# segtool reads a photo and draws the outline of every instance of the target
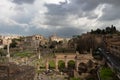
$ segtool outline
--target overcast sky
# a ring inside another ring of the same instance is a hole
[[[45,36],[48,36],[54,33],[58,34],[59,36],[70,37],[70,36],[80,34],[91,30],[92,29],[100,28],[104,28],[113,24],[113,26],[114,24],[119,31],[120,29],[120,0],[0,0],[0,34],[15,34],[24,35],[41,34]]]

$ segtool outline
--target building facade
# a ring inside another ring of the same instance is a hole
[[[64,41],[64,38],[59,37],[55,34],[54,33],[51,37],[50,35],[50,39],[49,37],[50,41],[56,41],[57,42]]]
[[[46,45],[48,41],[44,36],[40,35],[31,35],[33,36],[28,36],[24,37],[22,42],[20,43],[22,43],[21,46],[25,49],[34,49],[34,50],[40,47],[41,46],[42,46]]]
[[[12,43],[12,39],[19,39],[21,37],[16,35],[3,36],[1,34],[0,39],[0,48],[4,48],[4,46]]]
[[[105,40],[107,49],[109,50],[107,51],[111,51],[109,52],[116,56],[120,58],[120,35],[115,34],[113,35],[107,35]]]

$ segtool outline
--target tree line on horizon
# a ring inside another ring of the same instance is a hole
[[[95,30],[92,29],[90,33],[93,34],[111,34],[120,33],[113,24],[112,26],[111,24],[111,27],[107,27],[104,29],[100,29],[98,28]]]

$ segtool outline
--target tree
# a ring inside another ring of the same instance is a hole
[[[91,30],[91,32],[89,33],[94,34],[113,34],[119,32],[117,31],[115,26],[111,25],[111,27],[109,27],[109,26],[104,29],[99,29],[99,28],[95,30]]]
[[[110,27],[106,27],[106,29],[105,29],[107,34],[109,34],[111,32],[111,28]]]
[[[13,39],[11,45],[10,43],[10,48],[15,48],[17,45],[16,39]]]
[[[97,34],[101,34],[101,29],[98,28],[96,31]]]
[[[68,68],[71,69],[75,69],[75,62],[72,60],[71,59],[68,63]]]
[[[0,49],[0,56],[6,56],[6,52],[2,49]]]
[[[50,44],[49,48],[53,49],[54,48],[55,48],[58,43],[56,42],[58,41],[52,41]]]
[[[105,30],[103,29],[101,32],[101,34],[106,34]]]
[[[60,71],[64,71],[65,67],[65,62],[61,60],[58,62],[58,67]]]

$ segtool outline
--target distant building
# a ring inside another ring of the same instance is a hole
[[[3,36],[1,34],[0,39],[0,48],[4,48],[4,46],[9,44],[12,43],[12,39],[19,39],[21,37],[16,35]]]
[[[0,37],[0,49],[5,47],[4,46],[2,43],[4,43],[1,41],[3,41]]]
[[[68,48],[68,43],[71,38],[64,38],[60,37],[55,34],[53,34],[53,35],[49,37],[49,41],[50,45],[54,45],[56,49],[58,49],[65,48],[63,49]],[[54,41],[57,42],[55,45]],[[53,43],[52,44],[52,42],[53,42]]]
[[[48,41],[44,36],[40,35],[37,34],[37,35],[28,36],[24,37],[22,43],[21,41],[21,46],[25,49],[36,49],[40,46],[42,46],[46,45]]]
[[[64,41],[64,38],[59,37],[55,34],[54,33],[51,37],[50,35],[50,41],[56,41],[57,42]]]

